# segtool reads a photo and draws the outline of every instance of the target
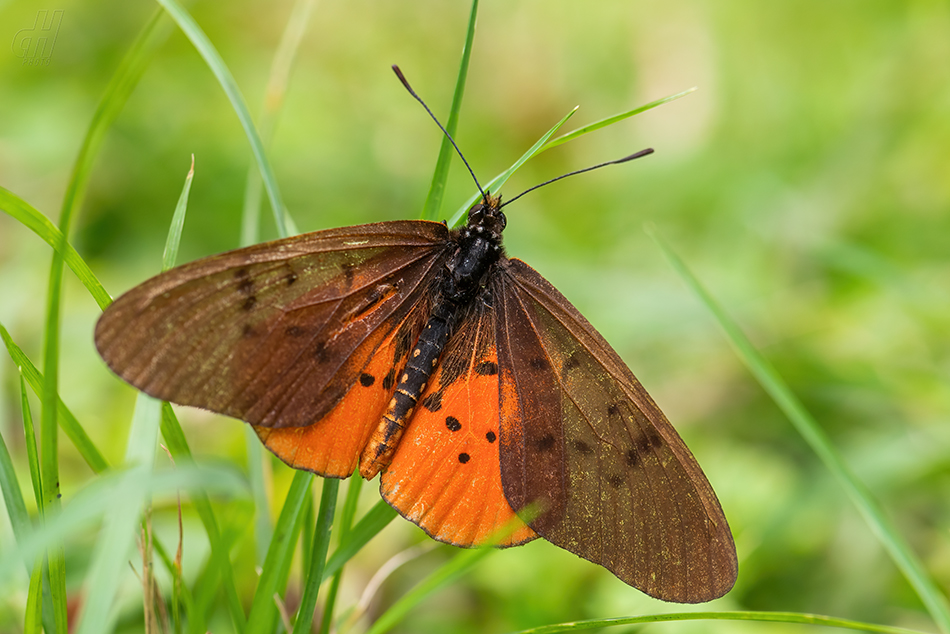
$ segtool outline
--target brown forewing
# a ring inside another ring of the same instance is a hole
[[[504,493],[516,511],[534,503],[541,513],[528,524],[544,538],[584,558],[604,566],[628,584],[662,600],[691,603],[711,600],[728,592],[737,577],[737,560],[731,533],[716,496],[690,451],[622,360],[588,322],[552,285],[520,260],[501,261],[491,282],[497,310],[498,354],[501,377],[501,470]]]
[[[321,231],[254,246],[199,260],[163,273],[126,293],[108,308],[96,327],[96,344],[104,360],[122,378],[152,396],[182,404],[202,407],[267,427],[295,427],[308,425],[323,417],[347,392],[376,348],[365,344],[376,329],[396,328],[416,303],[428,301],[432,284],[446,256],[448,232],[443,224],[420,221],[397,221]]]

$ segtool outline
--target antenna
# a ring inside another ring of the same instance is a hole
[[[443,132],[456,150],[462,161],[470,173],[482,196],[483,200],[487,202],[488,198],[485,192],[482,188],[473,171],[459,148],[453,138],[432,112],[422,99],[416,94],[409,84],[399,67],[394,64],[392,69],[411,96],[418,101]]]
[[[611,165],[623,163],[651,154],[655,151],[651,148],[647,148],[623,158],[606,162],[567,173],[536,185],[522,192],[516,196],[504,202],[500,207],[503,207],[513,202],[519,198],[532,191],[539,188],[565,178]]]

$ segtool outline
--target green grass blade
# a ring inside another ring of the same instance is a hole
[[[470,13],[465,43],[463,47],[458,75],[449,115],[445,127],[451,137],[455,137],[469,67],[475,32],[478,7],[478,0],[473,0]],[[450,166],[455,150],[448,138],[443,135],[441,146],[429,191],[420,218],[438,221]]]
[[[88,129],[66,188],[59,223],[61,235],[56,242],[50,268],[43,345],[43,386],[41,398],[40,437],[40,455],[45,501],[48,509],[56,512],[60,508],[57,421],[58,406],[59,342],[61,319],[61,295],[63,272],[63,256],[74,212],[81,206],[92,165],[106,131],[123,107],[162,37],[160,16],[157,12],[147,25],[113,77],[99,104]],[[63,543],[49,543],[47,557],[56,631],[65,632],[67,625],[66,613],[65,552]]]
[[[517,161],[510,167],[483,186],[486,192],[490,191],[496,192],[503,186],[510,176],[528,160],[537,154],[545,144],[577,111],[577,107],[575,107],[542,137]],[[454,227],[461,220],[468,210],[481,195],[477,193],[472,196],[457,210],[448,223],[450,227]]]
[[[160,422],[162,402],[140,392],[137,399],[126,449],[125,464],[133,467],[127,471],[105,516],[89,569],[84,600],[76,634],[104,634],[112,631],[117,614],[113,607],[120,581],[136,539],[139,514],[148,501],[148,483],[152,475]]]
[[[347,495],[340,518],[337,523],[339,536],[338,543],[343,544],[348,540],[364,480],[359,477],[352,477],[348,482]],[[332,580],[328,590],[319,634],[329,634],[333,619],[336,601],[342,579],[343,568],[341,566],[332,576]]]
[[[2,435],[0,435],[0,488],[14,536],[18,543],[22,542],[32,530],[32,525],[15,471],[11,456]],[[32,569],[32,558],[24,561],[28,574]]]
[[[266,87],[259,129],[262,142],[265,149],[270,146],[279,113],[284,103],[291,71],[308,25],[316,0],[296,0],[273,59]],[[262,183],[259,169],[252,163],[247,174],[241,226],[241,246],[246,246],[256,243],[259,239],[259,226],[261,189]],[[288,225],[287,230],[292,231]]]
[[[271,539],[273,530],[270,519],[270,506],[264,478],[264,462],[268,457],[259,438],[250,425],[244,425],[248,465],[248,475],[255,507],[254,520],[255,550],[255,565],[261,566],[265,558],[268,545]]]
[[[109,468],[109,464],[88,436],[82,426],[61,400],[57,399],[59,411],[58,416],[59,423],[65,433],[90,468],[96,473],[100,473]],[[4,326],[0,323],[0,337],[3,341],[11,358],[20,370],[30,387],[38,397],[42,398],[44,387],[43,376],[14,341]]]
[[[312,556],[303,596],[292,634],[306,634],[310,632],[319,589],[323,578],[330,537],[330,530],[335,512],[340,480],[325,477],[319,511],[314,533]]]
[[[943,634],[950,634],[950,608],[945,597],[926,571],[924,566],[871,493],[850,469],[825,432],[794,394],[773,366],[753,345],[738,326],[715,300],[667,243],[656,232],[650,231],[651,235],[677,272],[713,315],[747,368],[785,414],[799,433],[839,483],[897,566],[917,593]]]
[[[194,155],[191,156],[191,166],[185,180],[185,182],[174,212],[167,238],[163,256],[162,270],[165,271],[173,267],[176,260],[179,247],[182,230],[187,209],[187,205],[191,186],[194,176]]]
[[[214,564],[220,574],[224,588],[226,601],[232,621],[237,632],[244,633],[246,620],[235,583],[233,567],[230,560],[229,550],[222,539],[216,517],[208,495],[205,491],[196,490],[190,496],[208,537]],[[161,432],[167,446],[179,465],[194,465],[193,457],[178,420],[169,404],[164,402],[162,410]]]
[[[768,612],[705,612],[671,613],[589,620],[543,626],[520,631],[511,634],[554,634],[562,632],[575,632],[614,626],[644,624],[664,622],[712,620],[719,621],[748,621],[788,623],[823,626],[882,634],[925,634],[920,631],[856,621],[821,615],[789,612]]]
[[[71,536],[100,520],[113,509],[120,491],[125,489],[129,478],[139,478],[146,494],[153,495],[176,494],[180,488],[189,492],[206,490],[224,496],[247,499],[248,492],[246,482],[234,469],[210,466],[180,465],[175,469],[156,471],[141,479],[134,470],[114,469],[92,480],[64,505],[58,514],[47,508],[45,524],[29,534],[17,548],[0,550],[0,579],[12,574],[16,567],[22,568],[26,559],[32,559],[51,543],[59,542],[66,536]]]
[[[347,540],[341,544],[329,559],[326,566],[325,574],[330,575],[334,574],[375,536],[380,532],[397,516],[397,512],[384,501],[380,501],[368,512],[364,516],[348,536]]]
[[[189,13],[176,0],[156,0],[162,5],[203,58],[225,92],[244,130],[250,144],[252,152],[258,164],[271,205],[279,236],[288,236],[284,217],[285,210],[272,168],[265,154],[263,144],[251,117],[245,101],[232,75],[214,46]]]
[[[664,104],[678,99],[693,92],[698,89],[694,87],[676,94],[665,97],[634,109],[605,118],[578,129],[565,134],[550,141],[541,148],[538,153],[545,151],[575,139],[586,134],[608,126],[625,119],[644,112]]]
[[[42,618],[43,578],[43,563],[42,556],[38,555],[35,559],[33,568],[31,572],[26,607],[24,623],[24,634],[40,634],[44,626]],[[47,626],[47,632],[54,625],[51,621]]]
[[[91,270],[74,248],[68,242],[63,239],[61,231],[41,213],[10,191],[0,186],[0,208],[29,229],[55,249],[62,248],[61,254],[65,262],[90,293],[101,309],[110,304],[112,300]]]
[[[483,558],[496,551],[492,547],[464,550],[423,580],[397,601],[377,619],[369,629],[366,634],[382,634],[390,629],[403,619],[410,610],[445,586],[453,582],[467,572]]]
[[[269,626],[277,615],[274,598],[286,577],[281,570],[281,565],[292,553],[296,542],[295,535],[295,526],[303,510],[304,502],[313,480],[313,475],[307,472],[296,471],[281,512],[275,526],[274,532],[248,618],[246,634],[269,634],[271,630]]]

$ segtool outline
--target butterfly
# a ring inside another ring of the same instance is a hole
[[[560,292],[524,261],[507,257],[501,238],[507,222],[500,197],[485,193],[458,230],[432,221],[392,221],[313,232],[208,257],[164,272],[123,294],[104,312],[95,329],[95,344],[108,366],[125,381],[156,398],[213,411],[249,422],[265,446],[287,464],[325,477],[380,476],[380,494],[390,505],[436,540],[462,547],[493,542],[506,529],[500,546],[517,546],[539,537],[606,568],[629,585],[664,601],[699,603],[724,595],[737,579],[737,560],[732,535],[716,495],[693,456],[659,408],[610,345]]]

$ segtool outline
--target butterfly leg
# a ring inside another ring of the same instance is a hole
[[[360,463],[360,473],[366,480],[371,479],[390,464],[419,398],[422,394],[448,340],[455,321],[455,311],[445,303],[435,307],[415,347],[410,354],[408,362],[379,425],[374,431],[361,456]]]

